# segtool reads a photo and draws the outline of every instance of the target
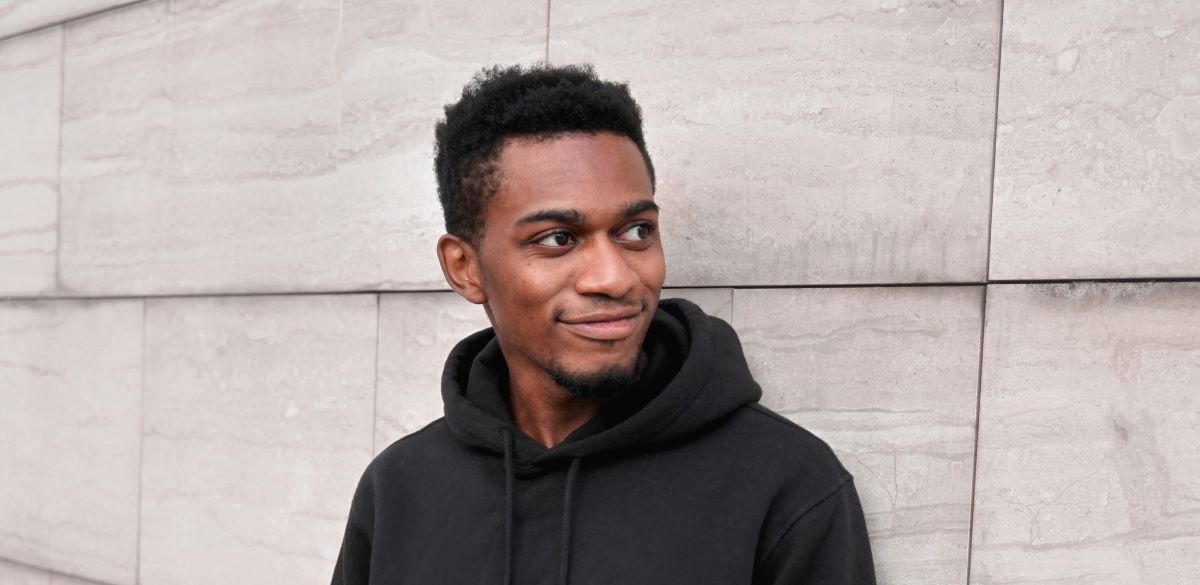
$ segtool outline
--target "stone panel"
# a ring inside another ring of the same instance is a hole
[[[0,41],[0,211],[0,295],[48,296],[54,293],[56,275],[59,131],[62,53],[62,31],[59,26]]]
[[[734,321],[753,373],[764,389],[762,403],[826,440],[855,479],[865,512],[879,583],[890,585],[957,585],[966,582],[978,377],[982,300],[982,287],[826,288],[734,290]]]
[[[0,301],[0,444],[0,558],[118,585],[134,585],[136,578],[142,386],[143,309],[141,300],[69,301]]]
[[[0,0],[0,38],[18,34],[35,29],[49,26],[126,4],[137,0]]]
[[[988,289],[971,580],[974,585],[1022,584],[1099,585],[1182,585],[1194,583],[1200,568],[1200,482],[1200,358],[1200,283],[993,285]]]
[[[0,560],[0,583],[7,585],[50,585],[50,572],[29,566]]]
[[[65,292],[73,294],[139,294],[344,289],[362,283],[345,280],[354,269],[373,265],[360,244],[372,238],[369,211],[335,187],[336,165],[332,155],[338,132],[338,90],[333,56],[338,44],[338,0],[310,0],[292,2],[256,0],[245,2],[148,2],[67,24],[64,85],[61,272]]]
[[[444,407],[441,395],[441,380],[445,362],[453,346],[470,334],[491,326],[482,306],[470,303],[453,291],[380,294],[378,392],[375,425],[375,452],[380,452],[392,443],[443,416]]]
[[[305,295],[156,299],[147,301],[146,336],[147,347],[140,585],[255,583],[317,583],[327,581],[332,573],[345,524],[345,514],[358,479],[370,459],[376,342],[376,297],[365,295]]]
[[[996,153],[990,274],[991,279],[1048,279],[1200,276],[1200,1],[1100,2],[1089,0],[1006,0]]]
[[[445,288],[432,250],[443,225],[432,173],[433,125],[443,105],[456,97],[473,72],[490,63],[542,58],[545,48],[545,3],[528,1],[484,8],[465,2],[400,3],[362,0],[249,1],[245,2],[150,2],[70,24],[67,31],[64,107],[62,279],[67,292],[77,294],[157,294]]]
[[[907,2],[867,0],[735,2],[731,0],[561,1],[552,3],[549,58],[554,62],[594,62],[601,77],[627,81],[645,113],[648,148],[656,163],[664,243],[671,267],[668,286],[981,281],[985,275],[1000,9],[998,0]]]
[[[499,2],[473,2],[461,0],[422,0],[402,3],[389,0],[344,0],[342,42],[336,55],[341,90],[340,129],[336,155],[339,162],[339,190],[356,198],[363,209],[370,212],[369,248],[377,266],[351,283],[362,286],[410,289],[447,289],[435,252],[436,239],[445,232],[433,166],[434,125],[443,115],[443,106],[460,98],[463,86],[484,66],[534,61],[545,56],[547,2],[543,0],[506,0]]]
[[[7,585],[110,585],[101,582],[91,581],[27,565],[12,562],[0,559],[0,583]]]

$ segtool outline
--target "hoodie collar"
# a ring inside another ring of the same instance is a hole
[[[682,298],[660,300],[643,344],[647,359],[638,382],[606,401],[594,417],[550,449],[518,430],[508,407],[508,371],[493,328],[487,328],[465,338],[452,349],[443,371],[442,394],[447,422],[459,441],[504,455],[506,446],[501,429],[509,431],[513,461],[516,472],[532,472],[550,462],[600,453],[614,454],[625,449],[640,449],[689,434],[745,404],[758,401],[762,391],[750,375],[739,340],[729,323],[706,314],[695,304]]]

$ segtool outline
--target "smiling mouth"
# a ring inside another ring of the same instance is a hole
[[[559,322],[565,327],[580,336],[597,341],[612,341],[619,340],[629,337],[636,329],[637,322],[641,318],[642,312],[631,317],[607,321],[596,321],[576,323]]]

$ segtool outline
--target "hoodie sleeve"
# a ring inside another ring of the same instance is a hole
[[[369,465],[361,477],[352,500],[349,515],[340,549],[334,568],[331,585],[367,585],[369,580],[374,516],[374,495],[371,465]]]
[[[799,512],[757,568],[753,581],[754,585],[876,585],[875,571],[862,508],[852,478],[848,476],[835,490],[822,500],[806,510]]]

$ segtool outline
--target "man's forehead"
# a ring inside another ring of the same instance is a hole
[[[502,151],[497,171],[498,187],[493,204],[522,225],[543,219],[570,220],[578,224],[589,215],[624,216],[658,208],[653,202],[653,189],[639,151],[634,143],[625,136],[600,133],[596,134],[569,134],[550,139],[516,138],[507,140]]]

